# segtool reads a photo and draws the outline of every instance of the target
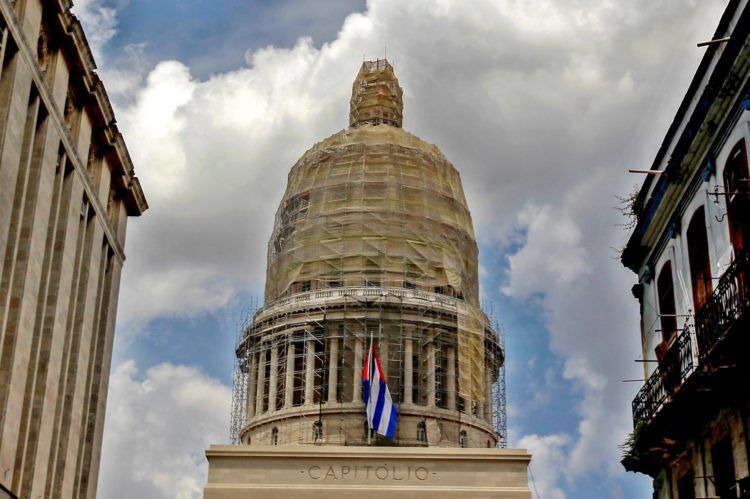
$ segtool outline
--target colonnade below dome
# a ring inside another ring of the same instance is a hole
[[[387,289],[380,289],[377,296],[358,298],[357,290],[344,290],[318,300],[302,294],[261,309],[237,349],[247,376],[246,407],[242,441],[264,443],[330,443],[363,444],[366,439],[362,393],[362,369],[370,341],[374,342],[392,397],[402,416],[395,445],[426,445],[433,423],[440,427],[440,438],[432,441],[437,445],[483,447],[498,440],[493,428],[493,387],[504,358],[498,338],[488,321],[468,331],[462,318],[472,306],[429,293],[416,292],[391,295]],[[467,335],[480,343],[480,350],[471,355],[466,354]]]

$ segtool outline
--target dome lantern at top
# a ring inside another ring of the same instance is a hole
[[[363,124],[386,124],[397,127],[402,127],[403,113],[402,91],[392,66],[386,59],[380,59],[373,61],[364,61],[354,82],[350,104],[350,117],[349,121],[350,127],[357,127]]]

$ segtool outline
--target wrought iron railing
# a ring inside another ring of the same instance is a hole
[[[694,341],[692,327],[688,325],[683,329],[667,351],[663,358],[638,393],[632,403],[633,416],[635,421],[644,420],[650,420],[660,410],[662,406],[676,391],[679,387],[690,375],[696,367],[693,350]]]
[[[750,307],[750,253],[744,252],[738,255],[722,276],[708,301],[697,313],[695,318],[697,342],[701,362],[724,337],[733,325]]]
[[[695,334],[690,327],[686,327],[667,351],[657,367],[636,396],[632,403],[633,415],[635,421],[652,419],[678,388],[691,374],[699,363],[703,363],[716,346],[720,343],[738,319],[750,309],[750,252],[743,252],[738,255],[719,280],[715,289],[706,303],[695,315]]]

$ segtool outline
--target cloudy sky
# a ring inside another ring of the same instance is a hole
[[[649,167],[703,52],[695,44],[710,37],[728,0],[369,0],[158,0],[77,0],[75,10],[82,19],[151,209],[129,226],[99,488],[101,497],[198,498],[207,473],[203,449],[228,440],[232,347],[236,322],[262,293],[267,240],[289,168],[309,146],[346,126],[351,85],[363,57],[380,58],[386,49],[404,89],[404,128],[439,146],[461,173],[480,245],[482,291],[507,334],[510,445],[530,448],[536,489],[542,499],[650,497],[650,479],[626,473],[619,464],[619,445],[631,427],[630,402],[639,384],[621,381],[641,377],[637,306],[629,290],[635,279],[616,259],[627,235],[615,206],[640,180],[626,169]]]

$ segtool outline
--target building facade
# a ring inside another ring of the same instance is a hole
[[[0,483],[7,492],[22,498],[95,497],[120,276],[125,257],[123,251],[128,216],[138,216],[148,208],[106,94],[96,73],[93,58],[79,21],[70,13],[70,0],[0,0],[0,249]]]
[[[257,311],[238,341],[232,435],[238,443],[261,445],[312,444],[426,446],[492,448],[503,444],[504,408],[493,389],[498,383],[505,356],[498,335],[479,306],[477,246],[459,174],[436,147],[402,129],[402,91],[391,65],[385,60],[364,62],[353,85],[348,127],[310,148],[290,170],[286,191],[279,207],[269,245],[265,305]],[[400,416],[396,439],[387,440],[368,434],[362,398],[362,366],[370,342],[374,343]]]
[[[648,474],[654,479],[654,497],[662,499],[750,497],[750,434],[750,255],[750,175],[748,171],[748,149],[750,142],[750,9],[746,0],[731,0],[728,6],[657,156],[633,207],[638,221],[621,260],[639,276],[632,292],[640,302],[642,349],[645,382],[633,401],[634,432],[625,447],[624,465],[627,470]]]

